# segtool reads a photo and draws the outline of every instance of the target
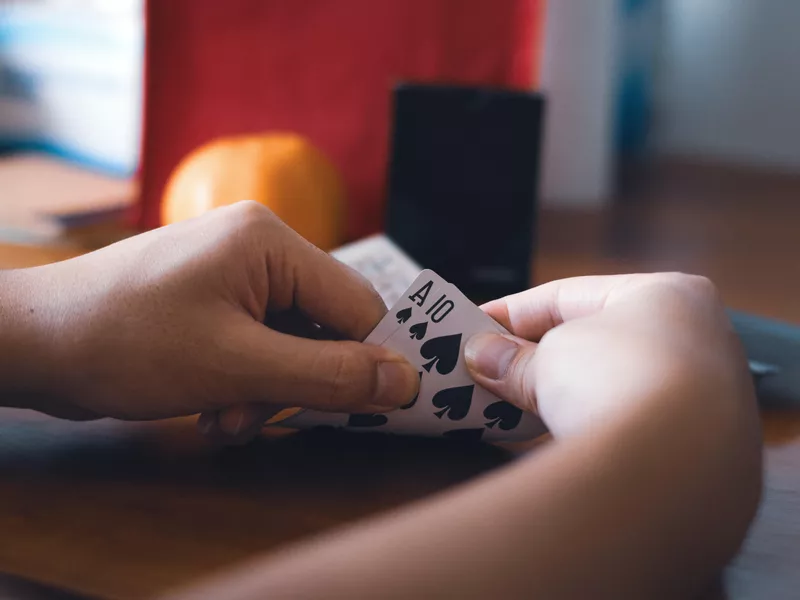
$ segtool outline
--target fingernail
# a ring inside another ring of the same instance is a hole
[[[479,334],[468,340],[465,349],[465,357],[469,367],[481,375],[493,380],[499,380],[503,378],[519,348],[515,342],[498,334]]]
[[[407,403],[411,400],[416,392],[419,381],[419,376],[415,369],[408,363],[404,361],[381,362],[378,367],[378,386],[374,400],[375,405],[390,407],[397,407]]]

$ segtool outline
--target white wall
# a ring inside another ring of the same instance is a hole
[[[541,197],[544,204],[570,205],[588,207],[604,205],[612,192],[613,166],[613,123],[619,25],[616,0],[555,0],[547,3],[541,85],[547,99],[546,118],[543,146]]]
[[[665,152],[800,170],[800,0],[665,0],[664,49],[659,86],[656,131],[656,148]]]
[[[138,161],[141,120],[143,29],[141,0],[49,0],[35,3],[16,0],[0,0],[0,143],[9,146],[43,145],[52,151],[127,176],[135,172]],[[8,80],[26,82],[22,84],[3,86],[3,73],[11,74]]]

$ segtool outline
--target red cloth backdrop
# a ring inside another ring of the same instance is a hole
[[[357,238],[380,230],[388,157],[392,84],[399,81],[428,81],[481,84],[529,88],[537,82],[539,40],[544,0],[150,0],[146,5],[145,106],[140,173],[141,199],[135,218],[140,228],[158,227],[162,190],[173,168],[190,151],[218,136],[272,130],[292,130],[304,135],[326,152],[344,175],[349,199],[349,238]]]

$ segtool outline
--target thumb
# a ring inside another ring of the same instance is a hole
[[[408,403],[418,391],[419,373],[401,356],[385,348],[352,341],[323,341],[292,336],[262,327],[245,327],[236,336],[239,380],[244,387],[237,403],[244,402],[265,404],[282,407],[294,407],[333,412],[385,412]]]
[[[465,349],[466,363],[471,375],[479,385],[503,399],[525,410],[537,413],[534,374],[534,357],[538,345],[512,336],[489,333],[477,335],[468,340]]]

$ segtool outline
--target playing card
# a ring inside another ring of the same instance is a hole
[[[386,339],[382,344],[399,352],[422,371],[433,376],[447,376],[450,383],[472,381],[463,359],[465,345],[469,338],[478,333],[489,331],[497,333],[509,332],[471,302],[452,284],[445,282],[428,295],[416,318],[398,326]],[[413,296],[419,299],[420,295]]]
[[[434,303],[432,299],[448,283],[431,270],[423,270],[412,283],[397,303],[392,307],[364,341],[376,345],[381,345],[402,326],[416,327],[413,333],[423,335],[427,331],[419,331],[420,327],[427,328],[427,320],[424,315],[425,310],[434,310],[428,306]],[[437,316],[444,310],[439,306]]]
[[[420,392],[416,400],[415,409],[404,414],[391,413],[385,426],[391,430],[442,432],[442,428],[457,426],[460,430],[467,426],[488,428],[482,439],[523,439],[539,435],[542,431],[541,421],[533,415],[522,411],[498,398],[475,383],[469,374],[464,359],[464,349],[468,340],[476,334],[488,331],[503,333],[509,332],[472,303],[454,285],[446,284],[440,288],[429,303],[431,315],[435,312],[434,306],[451,308],[432,331],[431,335],[419,336],[414,334],[415,323],[409,326],[402,325],[382,344],[402,354],[419,369],[421,380]],[[443,316],[446,310],[440,309],[439,316]],[[492,405],[487,415],[482,413]]]
[[[378,234],[356,241],[331,251],[331,255],[338,260],[348,265],[369,280],[384,301],[387,307],[392,306],[401,299],[401,295],[423,269],[385,234]]]
[[[409,404],[387,414],[347,415],[303,411],[281,422],[279,426],[302,429],[326,425],[357,431],[369,430],[398,434],[437,436],[466,440],[513,441],[533,438],[544,433],[545,428],[536,416],[521,410],[495,396],[475,383],[465,366],[464,347],[471,336],[483,332],[508,333],[505,329],[471,302],[455,287],[430,270],[425,270],[418,277],[365,341],[385,346],[401,354],[418,369],[420,380],[419,394]]]

